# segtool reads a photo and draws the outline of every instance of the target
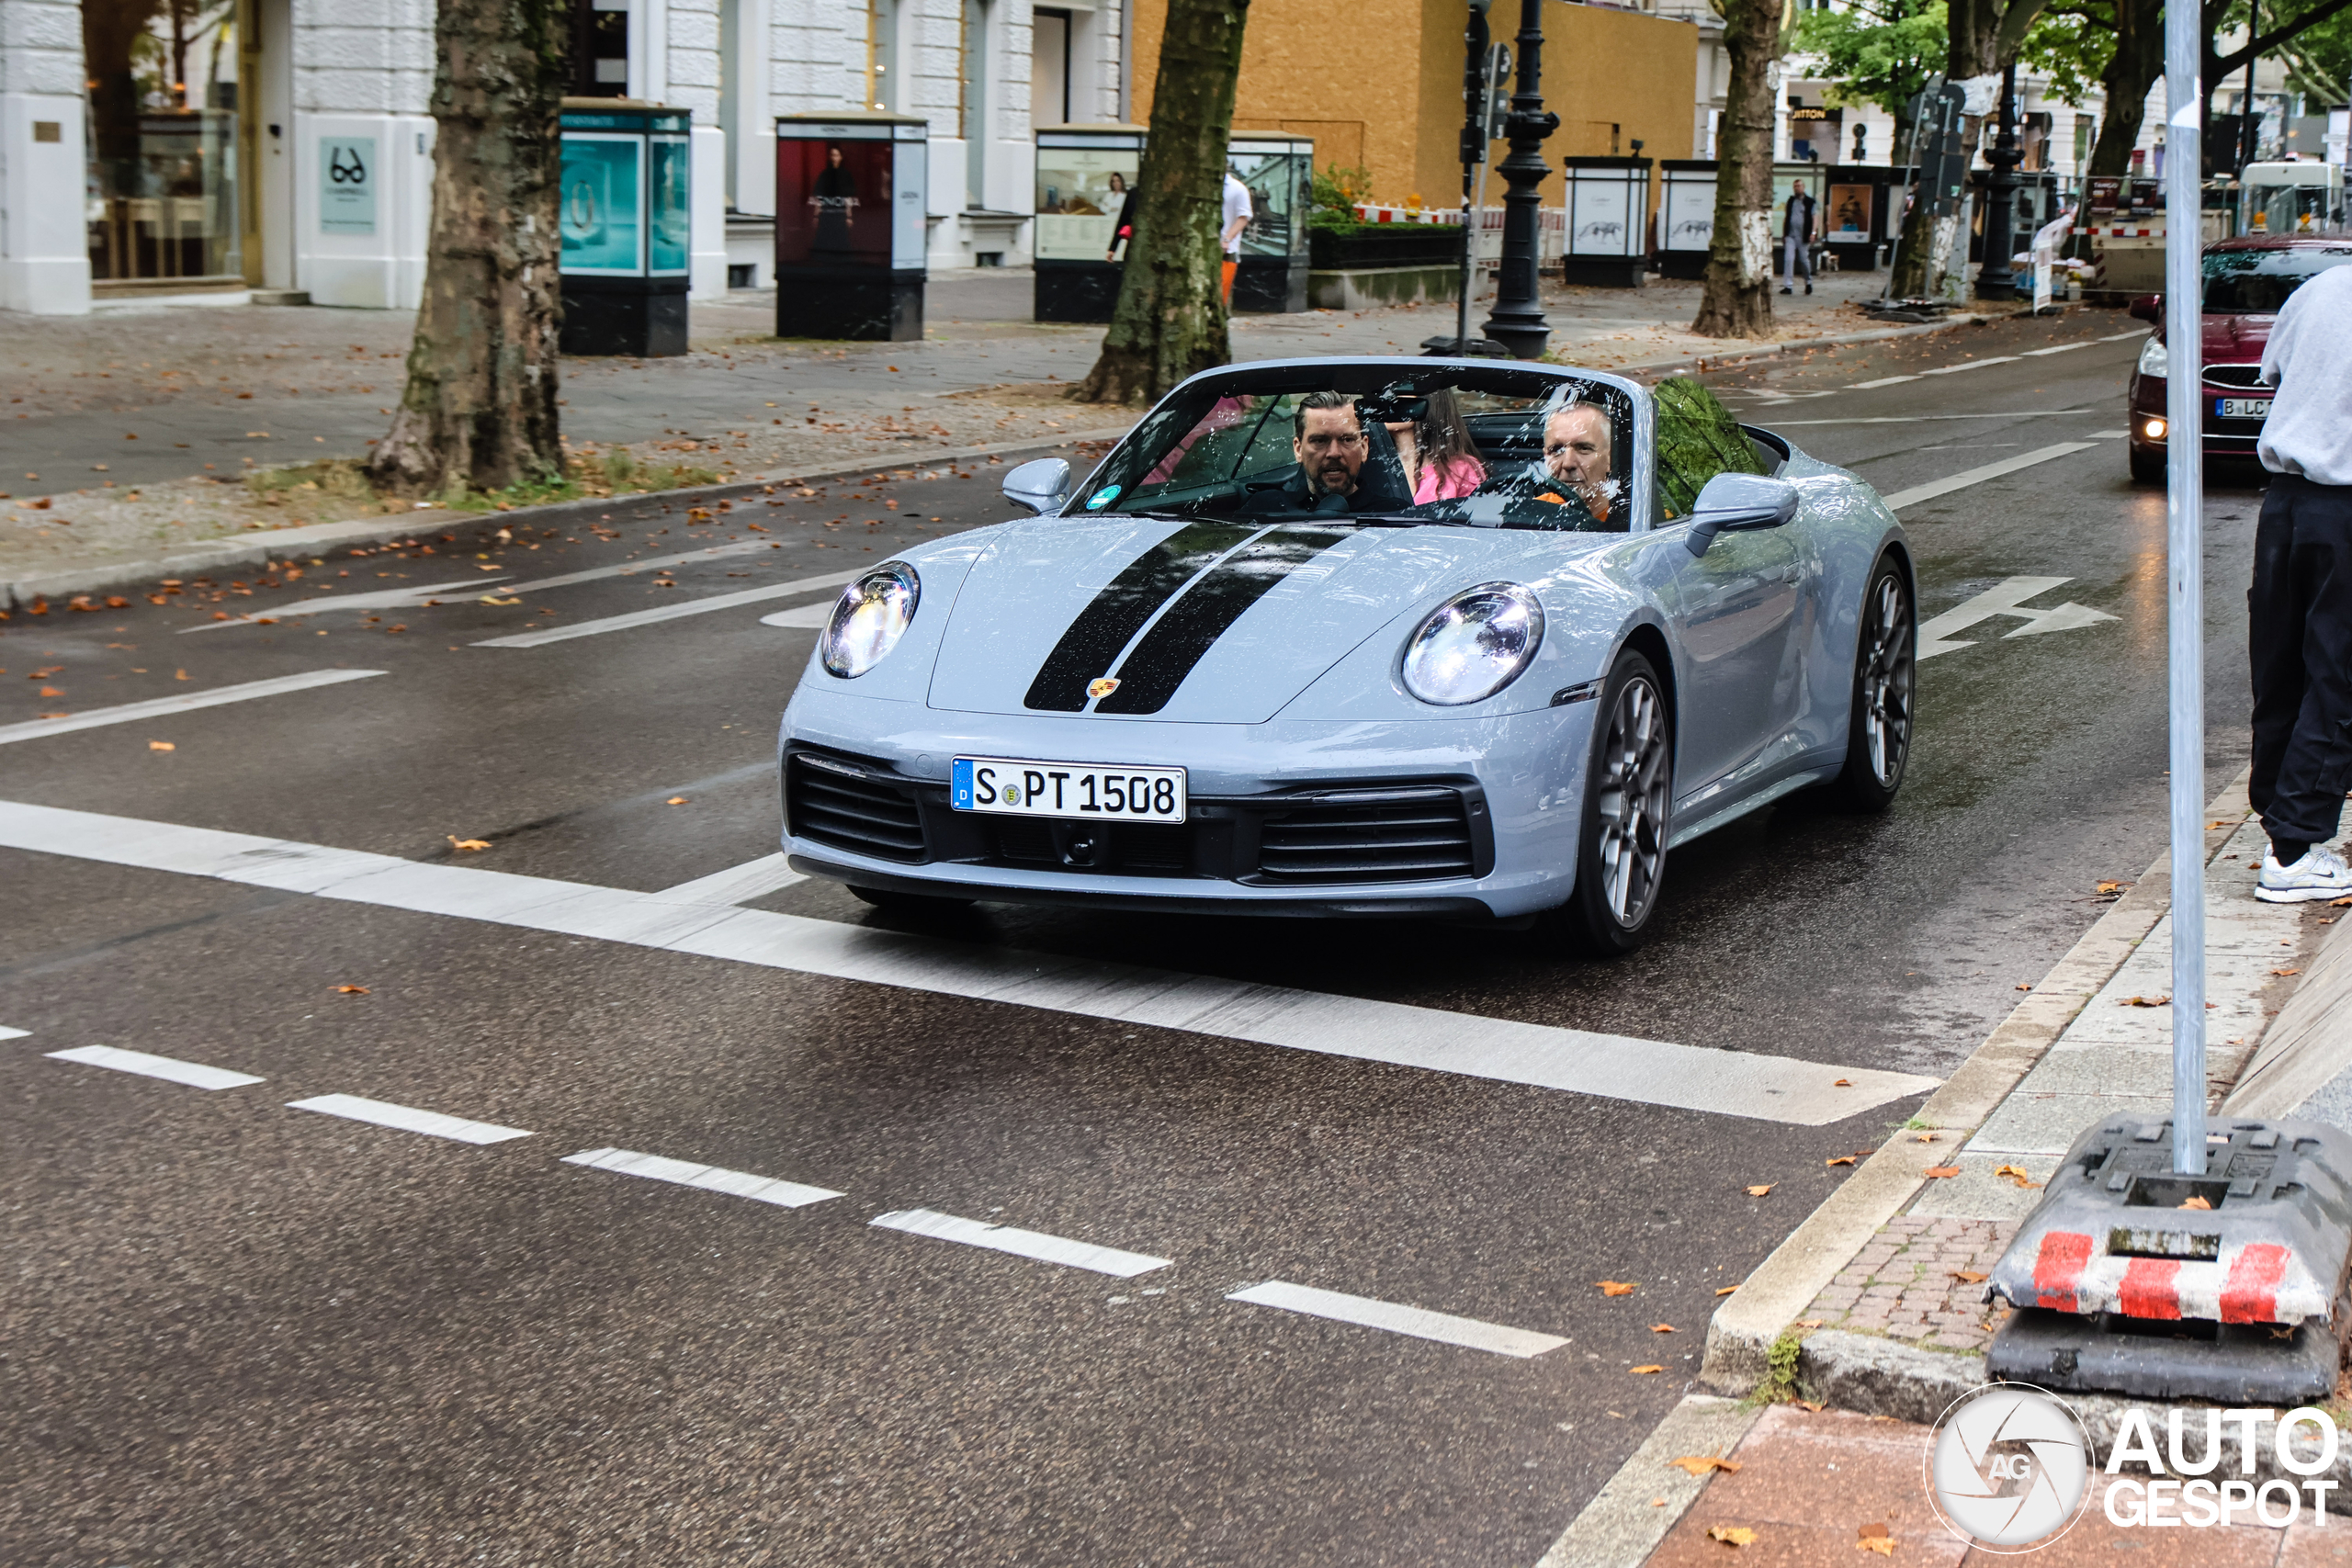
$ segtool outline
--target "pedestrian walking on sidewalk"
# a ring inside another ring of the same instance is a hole
[[[2256,449],[2271,478],[2258,522],[2249,609],[2254,712],[2250,799],[2269,834],[2270,849],[2260,870],[2256,897],[2272,903],[2319,900],[2352,895],[2352,869],[2333,847],[2352,772],[2352,265],[2323,270],[2291,292],[2280,310],[2263,356],[2261,378],[2277,388]]]
[[[1804,293],[1811,295],[1813,288],[1810,248],[1815,233],[1815,201],[1808,194],[1804,180],[1795,181],[1791,197],[1785,206],[1783,224],[1784,276],[1786,279],[1780,292],[1789,296],[1801,272],[1804,279]]]
[[[1221,282],[1224,302],[1230,307],[1240,254],[1241,237],[1254,218],[1253,206],[1249,186],[1229,168],[1225,176],[1223,189],[1221,242],[1224,251]]]

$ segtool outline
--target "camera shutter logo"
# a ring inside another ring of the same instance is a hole
[[[1925,1467],[1930,1501],[1948,1529],[1988,1552],[2022,1553],[2048,1545],[2078,1520],[2086,1505],[2095,1457],[2086,1431],[2072,1408],[2041,1389],[2020,1383],[1994,1383],[1973,1391],[1948,1407],[1929,1438]]]

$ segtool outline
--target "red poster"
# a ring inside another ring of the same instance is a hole
[[[780,265],[807,263],[888,267],[891,256],[891,178],[893,142],[878,140],[831,141],[797,138],[778,140],[776,262]]]

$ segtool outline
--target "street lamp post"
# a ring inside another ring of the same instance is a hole
[[[2015,118],[2015,62],[2003,71],[1997,139],[1994,149],[1986,156],[1993,169],[1987,183],[1987,205],[1984,232],[1984,256],[1975,287],[1976,298],[1985,300],[2007,300],[2017,298],[2017,285],[2011,264],[2014,243],[2013,224],[2018,168],[2024,157],[2017,142]]]
[[[1544,109],[1540,89],[1542,34],[1540,27],[1542,0],[1521,0],[1521,26],[1517,37],[1517,84],[1506,129],[1510,152],[1497,167],[1507,182],[1502,246],[1496,304],[1484,327],[1485,335],[1504,344],[1516,358],[1532,359],[1542,355],[1549,337],[1549,324],[1542,311],[1538,289],[1540,183],[1551,171],[1541,156],[1541,144],[1559,125],[1559,117]]]

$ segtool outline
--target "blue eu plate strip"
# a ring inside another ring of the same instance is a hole
[[[951,764],[951,806],[954,809],[967,811],[973,809],[973,761],[969,759],[954,759]]]

